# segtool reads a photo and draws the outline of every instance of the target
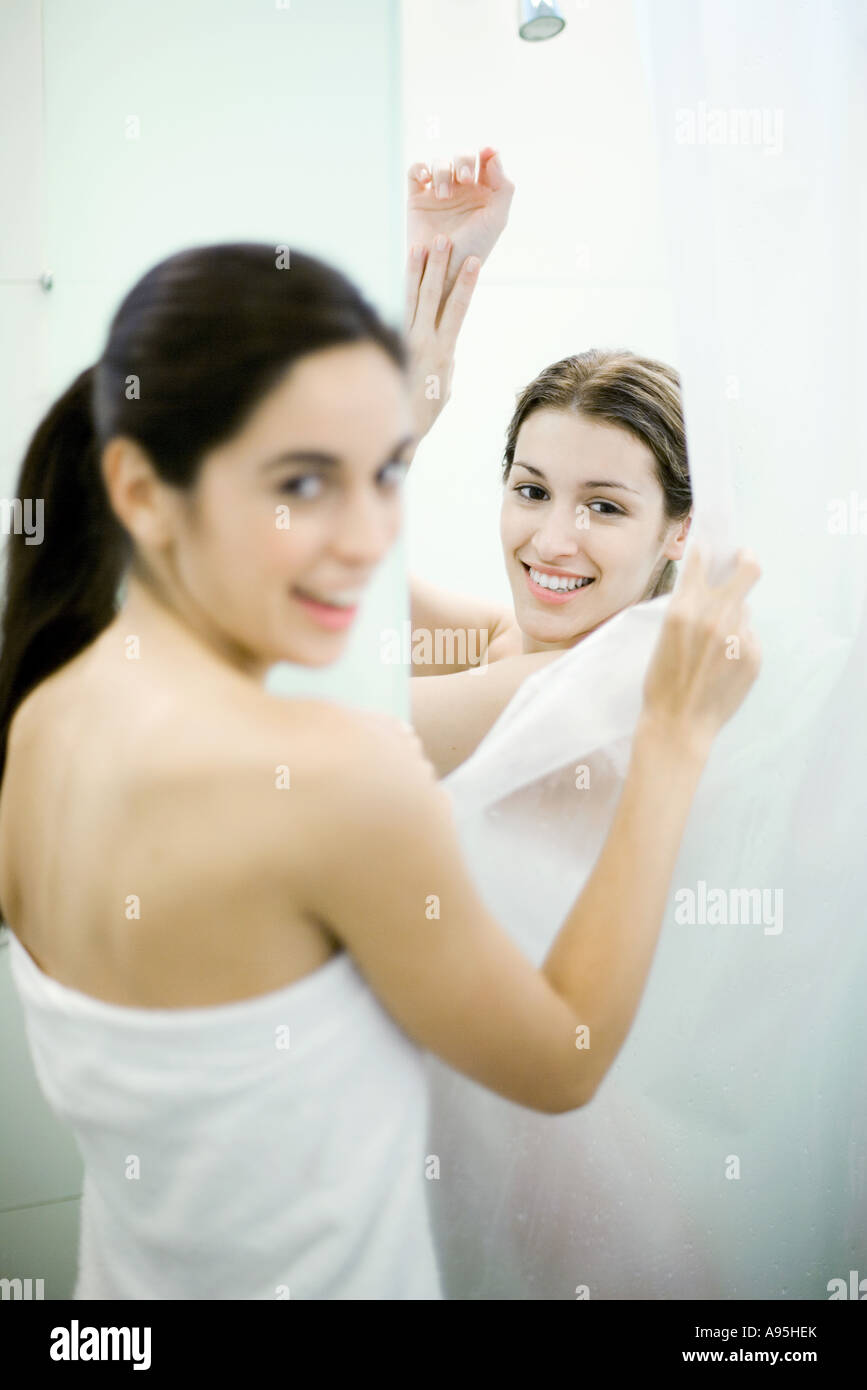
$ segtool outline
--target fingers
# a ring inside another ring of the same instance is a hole
[[[684,591],[689,595],[713,591],[724,603],[740,603],[761,576],[761,568],[752,552],[742,548],[737,551],[734,570],[724,584],[713,586],[709,583],[707,558],[701,546],[694,540],[687,549],[681,572],[681,579],[676,593]]]
[[[475,154],[456,154],[452,160],[437,157],[430,165],[419,159],[407,169],[407,193],[424,193],[425,189],[432,190],[436,197],[450,197],[460,185],[477,181],[487,188],[498,189],[509,183],[499,153],[491,145],[486,145],[484,150],[479,150],[478,169]]]
[[[408,196],[425,191],[430,180],[431,175],[427,165],[422,162],[416,162],[410,166],[407,176]]]
[[[443,347],[451,356],[478,279],[481,263],[478,257],[470,256],[464,262],[443,309],[439,326]]]
[[[744,645],[744,654],[753,672],[757,677],[761,669],[762,661],[762,649],[758,639],[753,631],[749,630],[746,635]]]
[[[436,197],[450,197],[465,183],[479,182],[487,188],[498,190],[509,183],[498,153],[487,144],[478,157],[478,175],[476,154],[456,154],[452,160],[437,158],[430,164],[419,162],[411,165],[407,172],[407,193],[434,192]]]
[[[708,589],[706,601],[717,614],[720,625],[738,633],[743,641],[750,630],[750,612],[746,601],[746,595],[761,575],[761,569],[753,554],[743,549],[737,551],[734,570],[725,583]]]
[[[454,162],[455,177],[458,184],[465,184],[475,181],[476,161],[475,155],[471,154],[464,154],[455,157]]]
[[[477,173],[476,155],[469,153],[462,153],[449,160],[438,158],[429,165],[423,162],[417,162],[410,166],[407,178],[409,195],[432,190],[437,199],[449,199],[463,186],[477,181],[481,185],[495,191],[512,186],[505,173],[499,153],[491,147],[486,147],[479,152]]]
[[[749,591],[761,576],[761,568],[752,552],[741,548],[737,554],[734,572],[722,588],[728,599],[734,602],[741,602]]]
[[[425,266],[427,254],[426,248],[419,243],[409,246],[408,252],[405,283],[405,326],[408,331],[413,325],[417,311],[419,290]]]
[[[716,591],[719,595],[724,623],[728,622],[733,633],[739,637],[741,655],[757,673],[759,667],[760,653],[757,637],[751,626],[751,611],[745,596],[762,574],[756,558],[747,550],[738,550],[736,568],[726,584]]]
[[[451,244],[447,237],[438,235],[428,253],[422,276],[417,300],[416,317],[428,321],[432,327],[436,326],[436,318],[440,305],[450,256]]]
[[[687,548],[672,601],[673,606],[683,607],[707,593],[708,587],[706,558],[700,546],[694,540]]]
[[[440,199],[446,199],[452,196],[454,189],[454,173],[451,160],[447,161],[439,159],[434,161],[432,169],[433,187],[436,197]]]
[[[707,579],[707,564],[705,554],[699,542],[694,541],[687,549],[682,571],[685,579],[689,577],[694,579],[697,575]]]
[[[499,190],[510,182],[506,176],[499,154],[489,146],[480,152],[479,169],[479,183],[484,185],[494,190]]]
[[[758,672],[760,661],[760,650],[757,637],[751,626],[751,610],[746,601],[746,595],[761,575],[761,569],[754,555],[742,547],[737,553],[733,572],[723,585],[711,586],[704,583],[704,592],[700,594],[693,590],[708,623],[715,626],[717,634],[723,637],[727,644],[736,636],[739,643],[739,654],[749,669]],[[701,574],[704,556],[698,555],[692,573],[696,584],[700,586],[703,581]]]

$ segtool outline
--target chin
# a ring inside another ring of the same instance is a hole
[[[618,610],[589,613],[585,615],[585,623],[580,627],[576,628],[570,623],[562,619],[558,622],[554,615],[548,616],[535,611],[516,610],[516,616],[522,633],[534,640],[545,644],[568,646],[574,644],[609,620]]]
[[[326,668],[336,663],[343,654],[343,648],[330,653],[296,648],[288,648],[270,657],[271,664],[284,663],[310,669]]]
[[[320,642],[308,642],[296,645],[291,651],[283,654],[279,659],[288,662],[313,669],[330,667],[342,658],[347,648],[348,642],[342,633],[339,639],[336,637],[330,640],[326,637]]]
[[[522,633],[536,641],[553,644],[566,643],[580,636],[580,632],[575,632],[570,625],[540,618],[538,614],[517,613],[518,624]]]

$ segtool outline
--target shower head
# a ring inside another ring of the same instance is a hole
[[[560,33],[565,25],[565,21],[560,12],[558,3],[548,3],[548,0],[519,0],[519,33],[521,38],[530,41],[539,41],[555,36]]]

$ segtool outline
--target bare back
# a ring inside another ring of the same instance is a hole
[[[0,902],[9,925],[43,971],[65,985],[106,1001],[143,1007],[208,1005],[267,993],[315,970],[340,948],[338,941],[292,894],[292,857],[304,854],[304,803],[315,790],[315,702],[281,700],[232,672],[224,676],[205,666],[193,686],[179,673],[122,661],[103,637],[24,699],[12,722],[0,800]]]

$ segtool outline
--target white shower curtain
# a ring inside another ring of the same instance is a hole
[[[432,1060],[432,1151],[441,1162],[428,1190],[448,1298],[824,1299],[854,1269],[867,1279],[867,619],[867,193],[867,14],[860,0],[637,0],[636,11],[655,120],[661,187],[668,227],[696,520],[721,576],[736,544],[750,544],[765,570],[749,601],[764,653],[762,672],[746,703],[717,740],[687,826],[649,984],[633,1029],[592,1104],[568,1116],[541,1116],[496,1097]],[[669,598],[623,612],[525,685],[472,758],[447,779],[466,851],[486,903],[540,964],[607,834],[628,757],[646,665]],[[760,890],[745,915],[738,890]]]

